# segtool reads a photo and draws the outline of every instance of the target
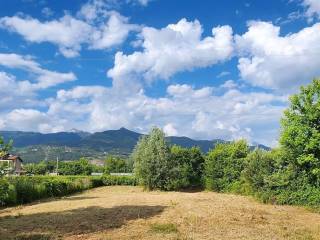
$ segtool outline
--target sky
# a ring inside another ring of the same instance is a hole
[[[125,127],[145,134],[154,126],[161,127],[167,135],[185,136],[197,139],[217,139],[232,140],[244,138],[251,143],[259,143],[271,146],[277,146],[282,114],[289,103],[288,99],[290,95],[298,92],[300,86],[307,84],[320,75],[320,0],[271,0],[267,1],[245,0],[201,0],[70,0],[66,1],[32,0],[11,0],[1,4],[0,15],[0,130],[14,130],[48,132],[70,131],[74,129],[91,132],[101,131]]]

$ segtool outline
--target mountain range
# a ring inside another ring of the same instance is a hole
[[[67,132],[49,133],[47,134],[35,132],[9,131],[0,131],[0,136],[3,136],[6,141],[12,139],[14,143],[13,153],[20,155],[25,162],[38,162],[42,160],[53,160],[58,157],[62,160],[74,160],[83,157],[91,159],[101,159],[105,158],[106,154],[113,154],[127,156],[131,153],[134,147],[142,134],[123,128],[116,130],[109,130],[102,132],[90,133],[74,130]],[[189,147],[196,146],[200,147],[202,151],[206,153],[218,143],[224,142],[226,141],[219,139],[211,140],[196,140],[186,137],[171,136],[166,139],[171,145],[175,144],[184,147]],[[268,150],[269,148],[263,145],[256,145],[260,148]]]

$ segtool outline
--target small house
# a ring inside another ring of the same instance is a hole
[[[0,165],[3,165],[4,167],[4,172],[7,174],[11,174],[20,175],[24,173],[25,172],[22,167],[23,160],[18,156],[9,154],[3,155],[5,156],[0,157]]]

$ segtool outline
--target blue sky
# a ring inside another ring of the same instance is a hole
[[[288,102],[288,96],[297,91],[300,85],[307,84],[315,77],[320,76],[320,22],[320,0],[276,0],[264,1],[242,0],[211,1],[145,0],[80,0],[59,1],[13,0],[0,7],[0,95],[0,129],[48,132],[66,131],[77,129],[93,132],[124,127],[141,132],[146,132],[153,126],[159,126],[169,135],[187,136],[199,139],[211,139],[220,138],[228,140],[242,138],[272,146],[277,144],[280,117]]]

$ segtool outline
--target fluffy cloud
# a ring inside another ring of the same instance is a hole
[[[39,64],[27,56],[23,56],[15,54],[8,54],[0,53],[0,65],[9,68],[17,69],[21,69],[36,75],[35,82],[36,83],[32,83],[28,81],[24,81],[19,83],[19,85],[26,90],[36,90],[43,89],[57,85],[62,83],[76,80],[76,76],[72,72],[66,73],[62,73],[54,71],[50,71],[41,67]]]
[[[318,0],[303,0],[303,5],[307,8],[306,12],[306,16],[310,19],[314,18],[315,17],[320,17],[320,1]]]
[[[118,13],[113,11],[107,15],[109,15],[109,19],[107,23],[98,27],[98,29],[94,30],[91,37],[89,41],[90,47],[93,49],[106,49],[117,45],[125,41],[130,31],[137,30],[140,28],[136,25],[130,24],[128,22],[128,18],[124,17]]]
[[[163,129],[164,133],[168,136],[176,136],[178,135],[178,131],[176,129],[173,125],[174,124],[169,123],[167,124],[163,127]]]
[[[52,125],[56,124],[51,121],[53,120],[49,118],[47,114],[33,109],[16,109],[6,114],[0,115],[3,121],[2,122],[2,128],[10,130],[11,129],[16,129],[18,125],[19,126],[23,126],[26,129],[43,132],[54,132],[61,131],[64,129],[60,127],[55,127]]]
[[[130,31],[135,31],[139,29],[138,26],[128,23],[128,18],[124,17],[117,12],[106,9],[104,1],[90,1],[81,8],[76,17],[67,14],[59,19],[41,22],[37,19],[29,17],[16,16],[0,18],[0,27],[19,34],[25,39],[30,42],[38,43],[47,42],[57,45],[61,54],[62,54],[66,57],[74,57],[78,56],[81,49],[84,44],[93,49],[107,49],[121,44],[127,37]]]
[[[74,18],[69,15],[66,15],[58,20],[42,22],[36,19],[30,18],[25,18],[18,16],[8,17],[4,17],[0,19],[0,27],[5,28],[13,32],[17,32],[22,36],[28,41],[38,43],[45,42],[49,42],[58,45],[60,52],[67,57],[72,57],[77,56],[83,42],[87,42],[92,30],[91,26],[85,22]]]
[[[119,128],[123,126],[145,133],[154,125],[162,127],[167,135],[184,135],[195,138],[205,139],[220,138],[229,140],[244,137],[270,146],[277,137],[278,121],[287,102],[287,95],[280,94],[280,91],[268,91],[268,93],[247,88],[243,90],[238,82],[228,80],[219,86],[198,88],[185,84],[169,84],[165,96],[158,98],[148,97],[145,92],[145,83],[151,83],[157,79],[168,79],[177,73],[210,66],[225,61],[239,53],[240,57],[238,67],[242,78],[251,85],[278,90],[294,88],[320,73],[318,54],[312,54],[320,41],[319,32],[320,24],[316,24],[297,33],[284,36],[280,36],[280,28],[265,22],[251,22],[245,34],[234,37],[231,28],[227,26],[213,28],[210,36],[202,37],[203,29],[198,21],[190,22],[184,19],[161,29],[143,27],[139,39],[141,50],[128,55],[121,52],[116,53],[114,67],[107,73],[113,80],[113,87],[93,86],[76,86],[71,89],[59,90],[56,96],[43,101],[46,107],[32,107],[33,92],[75,79],[74,73],[61,73],[44,69],[33,58],[12,54],[0,54],[0,65],[9,68],[17,68],[32,73],[36,78],[32,81],[18,81],[14,76],[0,71],[0,83],[7,88],[18,89],[22,96],[28,96],[30,103],[1,108],[17,97],[10,99],[3,106],[4,100],[0,99],[0,129],[51,132],[76,128],[88,131],[100,131]],[[74,20],[84,23],[88,28],[90,33],[74,45],[63,42],[55,42],[62,51],[70,51],[70,56],[78,53],[85,42],[89,48],[102,49],[113,46],[115,42],[124,41],[129,31],[137,30],[137,26],[129,24],[129,20],[115,12],[97,7],[100,1],[94,1],[82,9]],[[100,25],[99,19],[108,19],[108,23]],[[219,77],[227,76],[229,72],[223,72]],[[62,18],[55,22],[63,22]],[[26,20],[35,20],[17,17]]]
[[[280,35],[280,28],[270,23],[266,22],[253,21],[249,23],[249,29],[245,34],[235,37],[236,44],[239,52],[240,57],[238,67],[242,78],[249,83],[256,86],[273,89],[289,90],[296,89],[296,87],[309,82],[311,79],[320,75],[320,58],[318,57],[320,50],[319,46],[320,38],[320,23],[314,24],[313,26],[305,28],[296,33],[283,36]]]
[[[231,27],[227,26],[217,27],[212,29],[212,36],[202,38],[203,29],[198,20],[189,23],[186,19],[182,19],[176,24],[171,24],[166,27],[161,29],[157,29],[149,27],[144,27],[140,35],[142,42],[143,51],[137,51],[130,55],[126,55],[122,52],[118,52],[115,57],[114,67],[108,71],[108,76],[114,78],[114,85],[123,85],[127,79],[131,79],[142,78],[149,82],[157,78],[167,79],[178,72],[185,71],[189,71],[196,68],[203,67],[207,67],[226,60],[232,56],[233,50],[233,39]]]
[[[12,75],[0,71],[0,87],[1,85],[0,92],[1,97],[0,102],[0,112],[5,111],[12,108],[17,106],[21,107],[25,106],[29,107],[33,106],[37,106],[41,105],[35,100],[34,99],[34,92],[33,94],[31,83],[28,81],[17,81],[17,79]]]
[[[11,109],[27,107],[32,107],[37,108],[42,107],[46,107],[46,101],[39,99],[38,92],[53,86],[59,85],[59,84],[76,80],[76,76],[72,72],[66,73],[62,73],[54,71],[50,71],[41,67],[39,63],[35,62],[31,57],[14,54],[4,54],[0,53],[0,66],[15,70],[24,70],[31,79],[19,79],[15,76],[4,71],[0,71],[0,93],[1,97],[0,100],[0,116],[2,112],[8,113]]]
[[[287,101],[287,96],[255,92],[245,93],[236,88],[227,89],[221,94],[215,93],[214,89],[204,88],[196,89],[188,85],[169,85],[167,89],[167,96],[158,99],[147,97],[143,91],[124,96],[119,96],[119,92],[115,89],[98,86],[86,86],[76,87],[70,90],[60,90],[57,94],[56,98],[50,99],[48,103],[49,107],[48,111],[41,112],[28,109],[22,109],[14,110],[2,118],[2,128],[11,129],[19,129],[51,132],[57,130],[68,130],[76,128],[88,131],[102,131],[106,129],[115,129],[124,126],[142,132],[146,132],[154,125],[162,127],[167,135],[184,135],[195,138],[206,139],[218,138],[227,139],[235,139],[245,137],[250,140],[254,140],[269,145],[277,136],[277,132],[269,133],[278,127],[278,120]]]

